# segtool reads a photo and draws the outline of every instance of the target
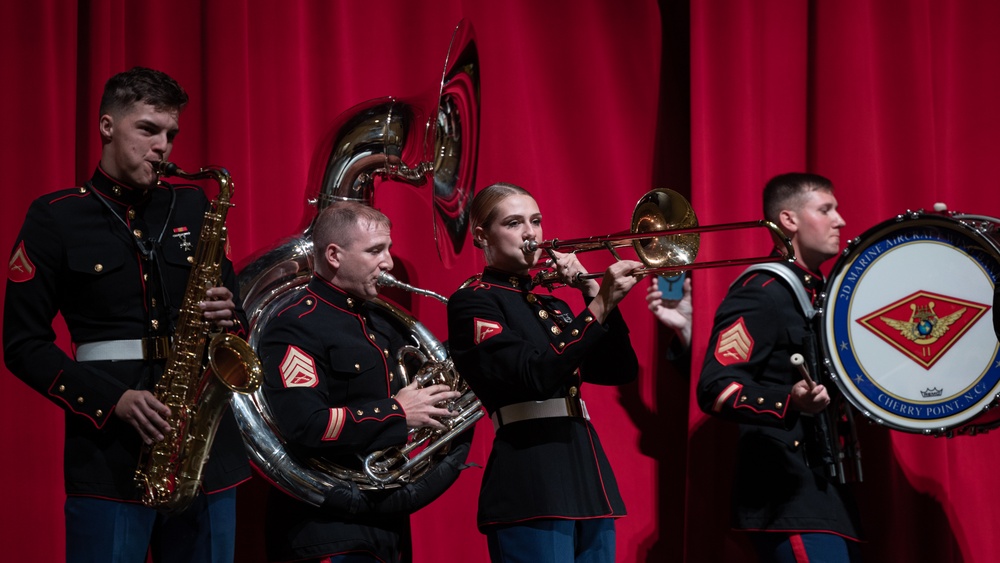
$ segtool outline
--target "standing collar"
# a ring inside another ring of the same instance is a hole
[[[487,283],[504,287],[525,291],[530,291],[534,286],[531,276],[510,273],[491,267],[485,267],[481,281]]]
[[[90,181],[90,186],[102,195],[108,200],[127,206],[134,206],[142,203],[148,201],[152,193],[152,189],[139,189],[118,181],[111,177],[98,165]],[[163,187],[161,181],[154,189]]]
[[[321,277],[314,272],[313,276],[308,285],[309,289],[320,298],[334,306],[360,315],[368,306],[368,301],[350,294]]]
[[[824,276],[820,273],[811,271],[796,263],[789,264],[786,262],[787,267],[801,280],[805,288],[814,291],[823,289],[825,282]]]

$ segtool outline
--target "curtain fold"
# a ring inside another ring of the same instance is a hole
[[[210,164],[226,166],[237,187],[228,217],[233,260],[239,265],[301,231],[315,213],[306,200],[317,192],[326,155],[320,150],[336,120],[356,104],[388,95],[407,100],[436,96],[452,31],[463,17],[475,26],[481,67],[481,130],[476,187],[507,180],[532,190],[541,205],[546,237],[574,238],[627,230],[636,199],[653,187],[671,187],[689,196],[702,224],[759,219],[761,186],[775,173],[809,170],[832,178],[845,220],[844,241],[908,209],[930,208],[936,201],[966,212],[1000,216],[994,168],[1000,125],[1000,5],[990,1],[702,0],[687,2],[640,0],[628,3],[447,0],[417,3],[398,0],[359,2],[195,0],[148,4],[115,0],[38,0],[0,5],[0,75],[6,76],[0,162],[6,179],[0,217],[0,247],[12,249],[29,202],[37,196],[86,181],[100,158],[97,108],[105,79],[136,64],[172,74],[191,94],[172,159],[188,171]],[[746,539],[728,529],[735,430],[701,414],[691,396],[716,308],[739,267],[696,272],[692,378],[666,361],[664,332],[645,308],[645,281],[621,305],[642,365],[638,383],[620,388],[586,388],[587,402],[619,481],[630,515],[618,521],[618,561],[737,561],[751,558]],[[999,515],[988,476],[1000,453],[1000,432],[946,440],[889,431],[862,420],[866,481],[858,488],[867,532],[866,561],[988,562],[1000,548],[991,524]],[[0,470],[0,500],[11,509],[0,515],[0,530],[9,560],[57,561],[63,559],[62,412],[5,371],[0,369],[0,449],[8,453]],[[394,258],[414,284],[447,295],[484,264],[468,239],[456,264],[445,268],[436,254],[427,190],[387,181],[379,185],[375,203],[393,219]],[[413,517],[415,561],[487,561],[485,541],[473,525],[482,468],[471,468],[443,497]],[[263,478],[240,490],[239,560],[262,562]],[[763,233],[702,238],[702,258],[766,253],[770,239]],[[412,312],[442,340],[447,340],[445,310],[436,302],[414,298]],[[470,461],[484,467],[493,433],[487,422],[478,427]],[[581,258],[593,271],[612,261],[602,252]],[[563,295],[577,310],[583,303],[571,293]]]
[[[997,124],[997,75],[994,71],[1000,40],[992,30],[1000,20],[999,8],[991,2],[884,1],[747,2],[723,0],[691,3],[693,202],[703,216],[723,219],[738,209],[759,214],[761,187],[772,175],[801,169],[831,177],[847,225],[841,236],[845,242],[907,210],[931,209],[936,202],[946,203],[950,209],[995,216],[1000,208],[992,156],[1000,146],[992,132]],[[997,548],[989,523],[997,517],[996,500],[988,485],[1000,438],[996,433],[947,439],[890,431],[858,415],[866,481],[856,488],[866,530],[865,559],[876,561],[992,561]],[[725,530],[725,519],[714,512],[728,507],[731,455],[701,444],[709,440],[733,444],[732,430],[698,412],[693,402],[689,446],[687,560],[739,560],[748,550],[743,537]],[[703,357],[713,310],[738,272],[722,269],[699,276],[695,291],[696,357]]]

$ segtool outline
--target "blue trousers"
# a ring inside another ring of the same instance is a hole
[[[65,502],[67,563],[145,563],[149,551],[155,563],[232,563],[235,553],[236,489],[229,490],[209,495],[199,494],[185,512],[167,516],[141,504],[85,497],[69,496]]]
[[[581,520],[560,520],[550,519],[534,520],[515,525],[493,526],[485,530],[492,563],[613,563],[615,559],[615,521],[609,518]]]
[[[858,544],[835,534],[823,533],[754,532],[749,535],[762,563],[859,563],[861,559]]]

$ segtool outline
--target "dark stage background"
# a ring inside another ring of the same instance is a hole
[[[10,249],[32,198],[88,179],[99,157],[96,110],[105,79],[136,64],[158,68],[176,77],[192,96],[172,160],[189,170],[212,163],[227,166],[238,187],[229,217],[233,257],[237,264],[300,231],[313,214],[305,199],[317,191],[317,149],[339,114],[358,103],[382,96],[413,96],[436,92],[453,28],[464,17],[476,27],[481,65],[481,131],[476,188],[504,179],[534,191],[545,215],[545,234],[565,238],[627,230],[635,200],[652,187],[670,187],[688,195],[703,224],[759,219],[761,186],[771,175],[799,169],[832,177],[847,224],[844,241],[907,209],[928,208],[941,200],[957,211],[1000,215],[995,166],[1000,149],[1000,4],[989,0],[858,0],[526,1],[348,1],[180,0],[162,2],[38,0],[0,5],[0,76],[4,77],[0,166],[5,176],[0,217],[0,246]],[[663,359],[665,335],[645,308],[641,287],[622,304],[642,366],[637,385],[587,391],[588,404],[618,477],[630,514],[618,524],[619,561],[738,561],[750,558],[745,540],[727,529],[734,429],[707,418],[691,404],[690,379]],[[1000,432],[948,440],[899,433],[862,423],[866,481],[859,488],[869,540],[864,549],[867,561],[991,562],[1000,549],[994,465],[1000,463]],[[0,504],[0,531],[6,561],[57,561],[63,559],[62,412],[5,371],[0,380]],[[420,189],[384,182],[375,198],[394,223],[395,255],[412,283],[447,295],[483,265],[470,243],[451,266],[441,264],[434,249],[430,206]],[[414,517],[415,561],[487,561],[485,541],[473,526],[481,469],[469,469],[452,489]],[[700,365],[715,309],[738,268],[724,268],[695,275],[695,367]],[[242,488],[239,561],[261,561],[262,478]],[[728,246],[748,254],[767,250],[767,240],[748,236],[703,241],[706,258]],[[443,340],[447,338],[444,306],[415,298],[412,312]],[[470,459],[484,466],[493,430],[482,423]],[[593,252],[584,261],[600,270],[611,258]]]

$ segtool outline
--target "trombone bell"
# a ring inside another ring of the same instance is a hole
[[[698,220],[689,202],[677,192],[667,189],[654,189],[643,195],[637,203],[633,212],[631,232],[640,235],[698,227]],[[699,248],[700,238],[697,233],[656,236],[645,238],[637,238],[632,241],[633,248],[642,262],[649,268],[664,268],[691,264],[695,261]]]

